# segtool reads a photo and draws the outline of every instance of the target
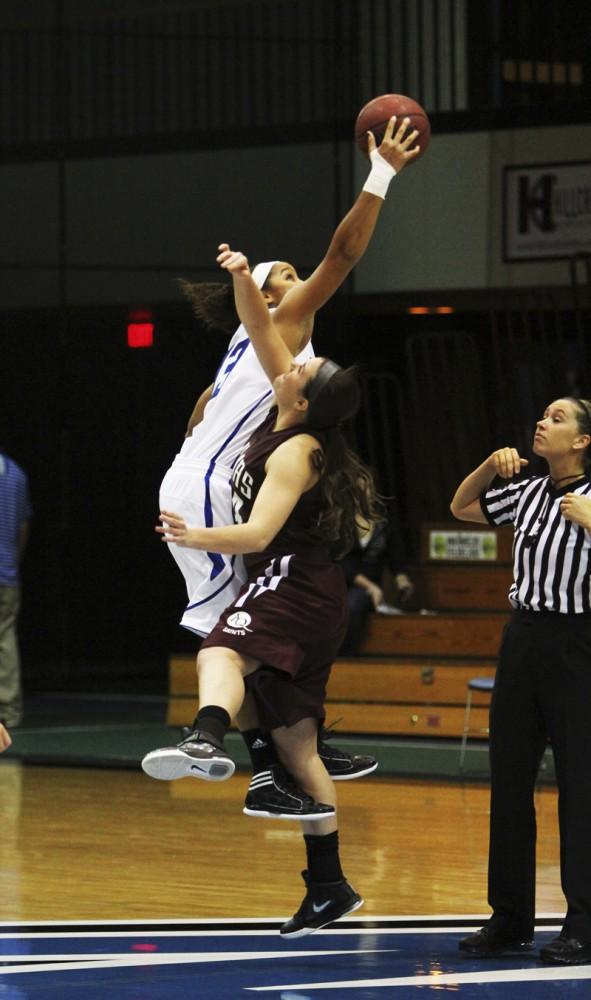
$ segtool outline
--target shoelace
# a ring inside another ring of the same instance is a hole
[[[342,720],[342,717],[340,717],[335,720],[328,726],[322,726],[319,732],[319,741],[325,741],[329,740],[333,738],[337,735],[334,729]]]
[[[198,730],[193,729],[190,727],[186,726],[182,728],[181,733],[182,737],[181,742],[186,742],[193,738],[193,742],[199,741],[201,735]]]

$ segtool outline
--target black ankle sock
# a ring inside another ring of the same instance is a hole
[[[204,731],[210,734],[223,747],[224,738],[231,722],[230,716],[226,710],[220,706],[208,705],[200,709],[193,723],[192,728],[194,730]]]
[[[310,880],[314,882],[337,882],[344,878],[339,857],[338,830],[332,833],[324,835],[304,835],[307,854],[307,863]]]
[[[256,774],[268,769],[278,762],[278,756],[270,734],[264,734],[259,728],[246,730],[241,732],[242,737],[248,750],[252,766],[253,773]]]

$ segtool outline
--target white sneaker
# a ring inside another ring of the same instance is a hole
[[[211,781],[222,781],[232,776],[235,770],[235,764],[226,752],[212,741],[207,733],[193,731],[176,746],[157,749],[149,753],[143,758],[141,766],[145,773],[154,778],[169,781],[189,776]]]

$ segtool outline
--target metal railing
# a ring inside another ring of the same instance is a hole
[[[281,3],[231,3],[218,0],[196,4],[138,5],[138,10],[112,14],[78,15],[76,5],[55,0],[52,19],[41,27],[5,26],[0,32],[0,90],[4,96],[0,109],[0,132],[6,148],[50,142],[69,143],[144,137],[201,136],[204,144],[211,133],[261,130],[263,134],[297,125],[325,125],[341,121],[355,105],[356,79],[354,50],[356,5],[342,0],[287,0]]]
[[[105,153],[126,141],[150,147],[166,141],[206,147],[213,141],[260,143],[297,138],[310,141],[349,135],[356,110],[377,93],[390,92],[410,93],[433,115],[441,114],[451,128],[449,113],[479,115],[489,109],[579,105],[591,96],[588,13],[585,0],[571,0],[568,19],[553,1],[550,5],[561,27],[552,33],[540,17],[538,0],[520,2],[516,19],[514,0],[486,0],[471,4],[466,0],[183,0],[125,0],[113,5],[61,0],[27,6],[28,21],[10,4],[0,14],[0,144],[6,153],[32,157],[51,154],[51,147],[78,153],[93,142]]]

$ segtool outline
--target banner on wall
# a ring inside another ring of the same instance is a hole
[[[505,262],[566,258],[578,253],[591,253],[591,161],[518,165],[503,168],[503,255]]]
[[[493,561],[497,559],[497,536],[495,532],[465,530],[461,531],[429,530],[429,559],[440,560]]]

